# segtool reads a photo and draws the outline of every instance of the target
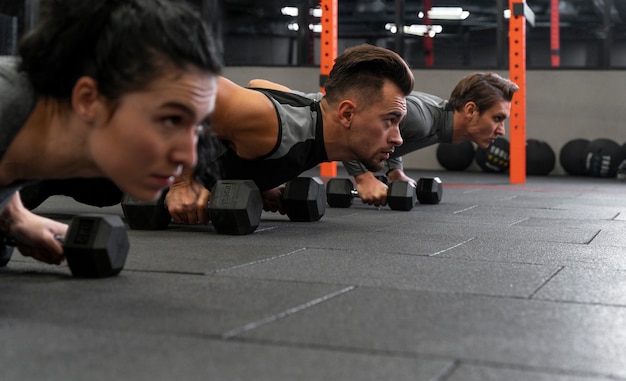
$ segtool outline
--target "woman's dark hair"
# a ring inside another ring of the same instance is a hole
[[[218,46],[209,26],[186,3],[160,0],[42,0],[40,23],[19,42],[17,53],[21,58],[19,69],[27,73],[36,92],[42,95],[62,99],[70,99],[74,84],[81,76],[89,76],[97,81],[100,92],[111,101],[117,101],[122,94],[142,89],[172,65],[182,69],[192,65],[206,72],[219,74],[223,68]]]

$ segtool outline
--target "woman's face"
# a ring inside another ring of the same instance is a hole
[[[217,87],[216,76],[203,72],[196,68],[190,68],[183,70],[173,68],[164,75],[156,79],[145,89],[123,95],[112,113],[105,118],[100,118],[88,141],[93,160],[105,176],[117,184],[126,193],[137,200],[146,201],[157,199],[163,189],[170,186],[174,176],[179,175],[184,167],[193,167],[197,161],[196,147],[198,135],[201,130],[200,124],[213,112]]]

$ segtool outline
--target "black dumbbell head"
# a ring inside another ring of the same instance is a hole
[[[238,235],[250,234],[255,231],[260,222],[263,206],[260,191],[254,182],[250,180],[219,180],[213,188],[209,205],[209,213],[211,222],[217,233],[223,234]]]
[[[84,278],[98,278],[115,276],[123,269],[130,245],[124,223],[118,215],[86,215],[73,217],[63,245],[66,258],[71,271],[74,276]]]
[[[342,208],[347,208],[352,205],[354,196],[353,197],[354,185],[350,179],[332,178],[327,182],[326,187],[326,193],[328,205],[331,207]]]
[[[283,204],[286,213],[291,221],[306,222],[318,221],[324,214],[327,201],[324,183],[319,178],[297,177],[286,183],[283,195]]]
[[[416,203],[416,188],[412,183],[401,181],[394,181],[389,186],[387,197],[387,203],[392,210],[397,210],[408,211],[412,209]]]
[[[5,244],[5,243],[0,241],[0,267],[5,267],[11,259],[14,248],[13,246]]]
[[[441,202],[442,196],[442,190],[443,188],[441,180],[437,177],[432,178],[420,178],[417,182],[416,192],[418,201],[422,204],[437,204]]]
[[[121,204],[126,221],[129,227],[134,230],[165,230],[171,221],[171,217],[165,204],[166,191],[164,191],[158,200],[151,202],[144,202],[136,200],[125,194],[123,197]]]

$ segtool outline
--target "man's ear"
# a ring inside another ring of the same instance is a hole
[[[350,100],[345,100],[340,102],[338,110],[338,115],[340,123],[344,126],[349,128],[351,124],[354,115],[355,107],[354,103]]]
[[[465,116],[469,119],[471,119],[478,110],[476,103],[472,101],[465,103],[464,110]]]
[[[92,123],[97,114],[97,110],[99,105],[99,93],[96,81],[92,77],[83,76],[78,79],[73,88],[71,101],[74,112],[82,119],[88,123]]]

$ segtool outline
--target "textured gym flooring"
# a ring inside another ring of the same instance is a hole
[[[265,212],[256,233],[244,236],[217,235],[210,227],[171,226],[165,231],[129,231],[131,247],[126,266],[118,277],[90,280],[72,278],[67,267],[44,265],[15,253],[7,268],[0,269],[0,380],[431,380],[435,381],[538,380],[575,381],[626,380],[626,185],[613,178],[561,177],[528,177],[524,185],[511,185],[506,174],[407,171],[415,178],[439,175],[444,183],[443,200],[439,205],[417,205],[410,213],[363,205],[358,199],[350,209],[330,209],[318,223],[295,223],[280,215]],[[65,221],[77,213],[122,213],[119,206],[97,209],[57,195],[38,207],[37,212]]]

